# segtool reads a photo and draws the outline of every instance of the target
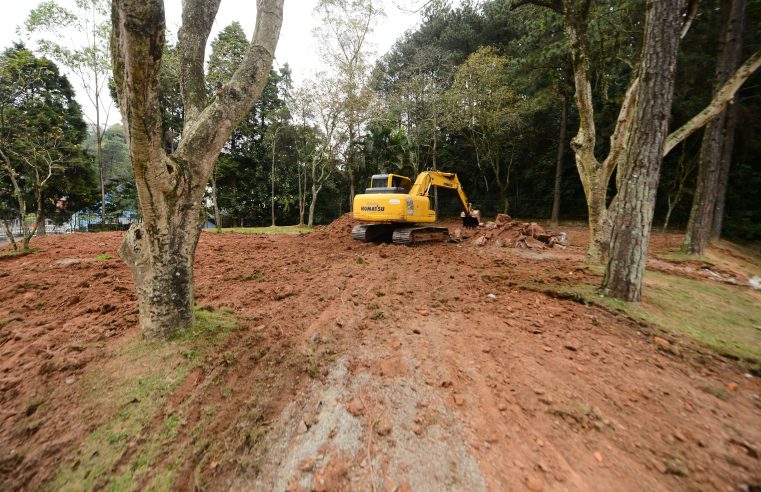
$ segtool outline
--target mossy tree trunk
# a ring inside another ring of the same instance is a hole
[[[179,34],[181,84],[185,116],[183,136],[174,152],[169,153],[164,149],[159,97],[159,72],[165,40],[165,18],[163,0],[114,0],[112,6],[113,37],[112,42],[113,71],[144,223],[131,226],[120,247],[119,254],[130,268],[138,295],[140,324],[143,334],[149,338],[166,338],[173,330],[184,329],[193,322],[193,269],[196,246],[205,220],[204,193],[220,151],[232,132],[258,99],[266,83],[282,23],[283,0],[258,0],[255,32],[243,61],[236,72],[210,102],[207,98],[204,75],[204,57],[207,40],[221,0],[183,0],[182,25]]]

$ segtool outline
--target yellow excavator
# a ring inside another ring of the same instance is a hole
[[[364,194],[355,195],[353,206],[353,219],[369,222],[355,226],[352,230],[352,239],[364,242],[392,242],[396,244],[413,244],[423,242],[448,240],[449,235],[447,227],[424,226],[419,224],[433,223],[437,220],[436,213],[431,207],[429,193],[432,187],[436,187],[454,190],[458,195],[462,209],[463,226],[469,228],[478,226],[480,222],[480,213],[474,209],[469,202],[455,173],[432,171],[426,171],[419,174],[413,184],[408,177],[392,174],[373,175],[370,181],[370,187],[366,189]]]

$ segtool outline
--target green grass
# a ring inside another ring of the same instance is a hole
[[[205,229],[205,231],[212,233],[216,233],[220,230],[222,234],[230,232],[245,234],[293,234],[300,233],[311,232],[315,229],[313,228],[305,226],[301,227],[297,226],[278,226],[274,227],[245,227],[223,228],[221,230],[215,229]]]
[[[761,366],[761,295],[748,289],[706,280],[690,279],[658,272],[647,271],[643,303],[628,303],[603,296],[597,291],[597,286],[587,285],[578,285],[564,290],[579,295],[589,302],[626,313],[633,317],[655,325],[672,334],[688,337],[722,355],[737,359],[749,366]]]
[[[33,247],[28,248],[30,249],[25,250],[21,249],[15,250],[8,250],[0,251],[0,258],[18,257],[36,253],[40,251],[40,249]]]
[[[109,255],[105,252],[95,257],[97,258],[94,258],[98,261],[107,261],[113,259],[114,259],[114,257]]]
[[[152,342],[136,339],[116,352],[107,370],[85,377],[77,389],[81,397],[95,408],[111,415],[109,419],[96,427],[67,461],[58,468],[53,479],[42,488],[46,490],[85,490],[102,489],[114,491],[134,490],[139,482],[145,484],[148,490],[169,490],[182,461],[178,459],[165,463],[159,463],[160,452],[174,441],[185,422],[183,414],[166,410],[166,401],[192,368],[217,345],[223,342],[237,323],[229,311],[208,312],[199,310],[196,314],[196,322],[190,329],[177,333],[167,342]],[[161,427],[147,431],[156,418],[161,418]],[[122,458],[129,446],[136,446],[127,459]],[[192,453],[191,448],[182,453]]]

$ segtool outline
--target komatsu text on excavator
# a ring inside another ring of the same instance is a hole
[[[433,223],[437,220],[436,213],[431,207],[429,193],[432,187],[438,187],[454,190],[458,195],[462,209],[461,215],[464,227],[475,227],[479,225],[480,215],[468,201],[456,174],[436,171],[426,171],[419,174],[413,184],[409,178],[393,174],[383,174],[371,176],[370,186],[364,193],[355,196],[353,204],[353,219],[370,222],[355,226],[352,231],[352,238],[364,242],[391,241],[397,244],[410,244],[433,241],[445,241],[448,237],[447,227],[424,226],[419,224]]]

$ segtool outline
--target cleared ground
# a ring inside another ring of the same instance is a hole
[[[476,246],[472,238],[461,243],[401,247],[355,243],[349,239],[350,221],[346,218],[309,234],[204,233],[199,244],[196,277],[199,322],[193,330],[165,344],[142,342],[136,327],[136,301],[129,273],[116,255],[121,233],[79,234],[35,239],[39,253],[0,259],[0,489],[158,489],[315,490],[731,490],[761,484],[761,383],[757,367],[761,340],[761,295],[744,284],[759,269],[758,257],[726,244],[698,263],[677,256],[678,235],[656,236],[644,307],[629,308],[600,297],[591,287],[600,283],[601,271],[583,264],[584,228],[568,228],[571,246],[565,250]]]

